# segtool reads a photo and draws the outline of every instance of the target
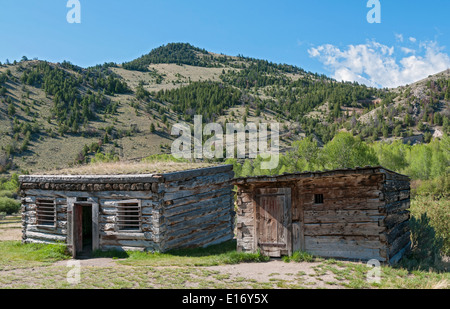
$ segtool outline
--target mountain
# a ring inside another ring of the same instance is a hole
[[[57,63],[28,59],[0,66],[0,174],[15,171],[38,172],[96,160],[137,159],[154,154],[170,153],[170,146],[175,137],[170,135],[171,125],[182,120],[193,124],[193,115],[202,115],[204,122],[281,122],[281,146],[283,151],[288,150],[293,141],[312,135],[319,143],[329,142],[338,131],[348,130],[368,141],[416,137],[425,141],[448,130],[450,111],[450,70],[440,73],[413,84],[393,89],[376,89],[353,83],[336,81],[326,76],[312,73],[295,66],[240,56],[228,56],[209,52],[186,43],[172,43],[157,48],[137,59],[122,64],[108,63],[88,68],[82,68],[67,62]]]

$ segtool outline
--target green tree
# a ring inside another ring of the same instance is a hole
[[[359,138],[356,138],[350,133],[343,132],[336,135],[331,142],[327,143],[323,149],[323,164],[324,168],[329,169],[351,168],[369,166],[375,166],[380,164],[373,150]]]
[[[8,115],[12,117],[13,116],[16,114],[16,110],[14,104],[12,103],[11,102],[8,106]]]
[[[379,161],[380,165],[388,169],[398,172],[400,172],[408,166],[406,159],[406,155],[409,151],[410,146],[404,144],[400,141],[396,141],[392,143],[379,142],[372,145],[372,146]]]
[[[320,150],[316,141],[309,137],[297,142],[295,142],[293,146],[294,147],[294,151],[287,153],[288,160],[292,162],[295,168],[295,171],[300,171],[298,172],[315,170],[319,168],[323,165],[321,161]]]
[[[244,163],[242,167],[241,175],[239,176],[244,177],[252,176],[253,174],[253,169],[251,161],[248,158]]]

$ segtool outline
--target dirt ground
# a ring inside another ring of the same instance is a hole
[[[327,287],[327,282],[335,280],[333,274],[322,274],[319,279],[315,274],[315,268],[321,263],[286,263],[280,260],[271,260],[263,265],[260,263],[249,263],[233,265],[227,265],[206,267],[202,267],[202,269],[216,272],[228,276],[231,280],[235,279],[244,278],[258,282],[265,282],[279,280],[291,281],[299,273],[306,280],[305,283],[312,287],[317,288]],[[19,241],[22,237],[22,231],[19,218],[8,218],[10,219],[0,221],[0,241]],[[79,260],[81,267],[116,268],[124,268],[129,266],[119,265],[117,261],[111,258],[94,258]],[[60,261],[52,265],[56,267],[66,266],[68,261]],[[163,268],[177,268],[175,267],[160,267]]]

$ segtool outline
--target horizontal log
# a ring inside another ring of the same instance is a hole
[[[368,222],[370,223],[337,223],[315,224],[305,224],[304,227],[305,228],[304,232],[305,236],[346,236],[350,235],[359,236],[377,236],[386,229],[380,226],[376,223]]]
[[[205,200],[197,203],[194,203],[177,207],[173,207],[164,210],[163,214],[169,221],[174,222],[185,219],[185,216],[196,216],[197,214],[206,213],[212,210],[222,208],[231,211],[232,201],[230,196],[226,196],[220,197],[209,200]]]
[[[165,242],[164,247],[166,249],[181,248],[196,247],[200,247],[216,239],[224,237],[230,239],[234,236],[231,229],[227,223],[217,226],[213,229],[199,230],[197,232],[181,237],[176,238],[170,241]]]
[[[132,247],[136,247],[141,248],[141,247],[150,248],[148,247],[153,248],[157,245],[151,240],[141,240],[136,239],[132,240],[115,239],[106,239],[103,237],[101,238],[100,239],[100,247],[109,246]]]
[[[393,172],[386,169],[382,169],[381,171],[385,174],[385,179],[388,180],[394,180],[409,181],[410,179],[408,176]]]
[[[228,194],[231,198],[232,192],[232,187],[230,186],[224,186],[226,187],[221,187],[217,190],[213,190],[205,192],[200,194],[183,197],[173,200],[168,200],[166,196],[165,198],[164,205],[166,210],[173,208],[171,207],[176,207],[193,203],[194,202],[198,202],[215,198],[219,196],[227,195]]]
[[[212,230],[218,229],[222,226],[229,226],[231,231],[231,225],[229,224],[229,220],[226,218],[222,219],[219,218],[215,219],[209,220],[201,224],[201,226],[187,226],[186,228],[173,231],[174,230],[168,230],[168,232],[165,237],[166,240],[169,241],[190,235],[192,235],[202,231],[207,230],[214,231]]]
[[[100,231],[99,235],[100,234],[101,238],[109,240],[115,239],[122,240],[134,240],[132,239],[141,240],[150,240],[153,238],[153,234],[150,232],[143,233],[123,232],[114,232]]]
[[[384,194],[384,201],[388,204],[404,200],[409,199],[410,199],[410,190],[403,190],[401,191],[386,191]]]
[[[196,188],[188,190],[182,190],[175,192],[168,192],[164,194],[164,199],[165,201],[169,201],[187,197],[201,194],[213,191],[219,190],[225,187],[228,187],[228,185],[222,184],[212,184],[214,185],[210,185]]]
[[[267,183],[280,182],[285,182],[302,179],[320,178],[329,177],[338,177],[355,176],[377,174],[385,173],[385,169],[378,167],[367,167],[365,168],[348,169],[344,169],[329,171],[307,172],[287,174],[276,176],[263,176],[249,177],[236,179],[232,182],[239,186],[247,184]]]
[[[330,250],[319,248],[314,249],[306,249],[306,252],[316,256],[327,258],[333,258],[353,260],[363,261],[367,261],[375,259],[381,262],[385,262],[386,258],[382,256],[379,249],[369,249],[349,250],[340,249],[336,250]]]
[[[209,175],[223,173],[232,171],[233,167],[232,165],[224,165],[220,166],[193,170],[176,172],[164,174],[162,182],[171,182],[176,181]]]
[[[62,244],[59,242],[49,240],[39,239],[28,238],[24,240],[24,243],[28,244],[32,243],[33,244],[42,244],[47,245]]]
[[[318,256],[332,258],[354,259],[359,260],[366,260],[377,259],[381,261],[385,261],[380,252],[384,247],[384,246],[377,237],[364,238],[360,237],[342,237],[338,236],[334,237],[327,236],[323,237],[311,237],[305,236],[305,251]]]
[[[32,232],[45,233],[63,236],[67,235],[67,231],[66,229],[50,227],[34,225],[27,225],[26,228],[26,230]]]
[[[196,228],[201,225],[210,220],[219,220],[223,221],[224,216],[228,219],[224,219],[231,223],[231,214],[229,210],[215,210],[208,213],[203,214],[200,216],[190,216],[183,220],[175,222],[166,222],[166,227],[168,231],[172,231],[181,230],[187,227],[192,227]]]
[[[131,183],[149,183],[160,182],[163,180],[159,177],[155,177],[155,175],[23,175],[18,177],[21,183],[44,183],[67,184],[98,184]]]
[[[118,199],[152,199],[153,195],[150,191],[105,191],[93,192],[71,191],[56,191],[50,190],[46,191],[33,189],[31,190],[27,190],[26,195],[32,195],[46,197],[77,197],[88,198],[111,199],[111,200]]]
[[[396,239],[410,230],[409,221],[405,221],[398,224],[397,224],[391,229],[382,234],[383,240],[389,244],[393,243]]]
[[[314,194],[324,194],[324,201],[330,200],[343,199],[349,200],[357,198],[358,199],[364,198],[371,199],[379,199],[382,191],[377,189],[373,190],[358,190],[354,191],[346,189],[331,188],[327,189],[320,189],[306,190],[300,189],[299,193],[303,200],[306,202],[314,203]]]
[[[394,202],[387,204],[380,209],[380,210],[384,211],[388,215],[400,212],[402,212],[410,208],[410,201],[408,198],[407,200],[397,201],[399,202]]]
[[[396,213],[394,213],[389,215],[382,221],[382,225],[388,230],[392,229],[394,226],[405,221],[409,220],[410,216],[410,212],[406,210],[407,211],[403,211]]]
[[[386,180],[385,184],[384,185],[384,190],[387,191],[406,191],[410,190],[410,181],[392,180]]]
[[[360,198],[356,197],[351,199],[330,199],[324,197],[324,204],[316,204],[312,202],[307,203],[303,202],[303,207],[305,211],[320,211],[343,210],[377,210],[385,204],[377,198],[370,199],[368,198]]]
[[[203,176],[202,176],[187,180],[183,179],[178,181],[168,182],[164,183],[164,192],[175,192],[181,190],[191,189],[202,186],[213,184],[220,184],[225,182],[229,182],[234,176],[234,172],[229,172],[225,173]]]
[[[381,242],[379,236],[370,236],[366,237],[360,236],[305,236],[305,242],[306,248],[323,248],[331,250],[356,250],[360,248],[377,249],[381,249],[386,247],[384,243]]]
[[[122,203],[128,199],[101,199],[99,201],[101,207],[108,208],[113,208],[117,207],[118,204]],[[139,198],[141,199],[129,199],[131,201],[135,200],[139,201],[140,205],[143,207],[153,207],[158,205],[159,204],[151,199],[145,199]]]
[[[380,215],[379,210],[327,210],[323,211],[315,210],[305,210],[304,213],[304,223],[344,223],[373,222],[377,222],[385,216]]]
[[[383,181],[383,175],[357,175],[359,176],[345,177],[329,177],[317,179],[306,179],[301,182],[301,187],[306,190],[322,189],[333,188],[351,188],[352,190],[356,190],[364,188],[380,189],[380,185]]]
[[[26,231],[25,235],[27,239],[33,239],[50,241],[55,242],[65,242],[67,238],[66,236],[57,235],[55,234],[51,234],[39,232]]]

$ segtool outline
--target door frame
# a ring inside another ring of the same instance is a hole
[[[294,187],[290,185],[271,185],[267,186],[262,186],[253,188],[252,193],[253,206],[254,229],[253,227],[254,239],[254,247],[255,251],[260,249],[259,228],[259,219],[261,206],[259,204],[259,200],[258,196],[265,195],[263,194],[258,194],[259,189],[284,189],[287,191],[283,194],[273,194],[288,197],[283,205],[283,206],[287,208],[283,210],[284,225],[286,244],[286,250],[281,248],[280,252],[280,256],[287,254],[288,256],[292,255],[293,244],[292,243],[292,208],[294,200]],[[267,194],[269,197],[271,194]]]
[[[67,244],[70,252],[71,252],[74,259],[77,257],[77,252],[79,245],[76,239],[75,234],[78,228],[80,228],[81,222],[78,222],[77,215],[78,215],[77,210],[78,207],[92,207],[92,250],[94,251],[99,249],[100,236],[99,233],[99,207],[98,198],[88,197],[68,197],[67,200]]]

